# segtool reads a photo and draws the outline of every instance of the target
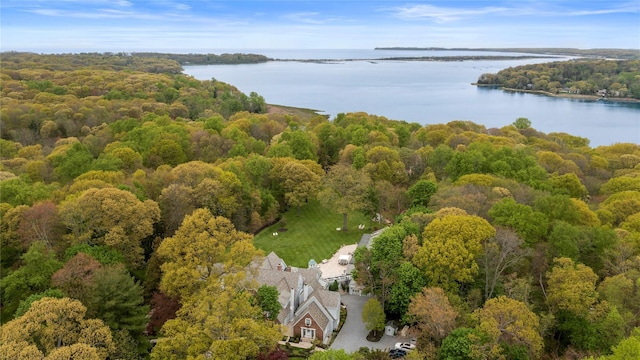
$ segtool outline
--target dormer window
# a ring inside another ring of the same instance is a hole
[[[305,326],[311,326],[312,322],[313,321],[309,318],[306,318],[305,321]]]

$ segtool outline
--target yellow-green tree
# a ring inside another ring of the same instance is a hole
[[[457,289],[458,284],[472,281],[479,268],[476,259],[481,252],[483,242],[496,235],[496,230],[485,219],[472,215],[449,215],[435,219],[424,228],[423,235],[423,245],[418,251],[413,260],[417,267],[423,270],[432,286],[438,286],[447,289]]]
[[[161,331],[161,337],[151,353],[151,359],[183,359],[210,358],[239,359],[255,358],[258,354],[273,349],[281,335],[279,326],[264,319],[262,309],[252,301],[252,293],[248,290],[258,288],[246,275],[247,267],[260,253],[252,245],[252,236],[236,230],[228,219],[214,216],[206,209],[198,209],[188,216],[173,237],[165,239],[156,251],[166,261],[162,266],[163,275],[159,287],[170,296],[179,296],[182,304],[176,318],[166,322]]]
[[[80,301],[67,298],[58,299],[52,298],[44,298],[31,304],[29,310],[20,317],[9,322],[0,328],[1,335],[0,358],[16,358],[41,359],[46,356],[46,359],[105,359],[115,349],[110,330],[100,319],[85,319],[86,308]],[[19,356],[13,357],[8,354],[14,354]]]
[[[318,199],[323,206],[343,215],[343,222],[342,231],[347,231],[347,217],[349,212],[362,209],[365,205],[365,200],[371,181],[369,177],[365,172],[358,170],[346,165],[339,164],[332,167],[323,180],[323,185],[318,195]]]
[[[157,250],[158,254],[165,260],[161,268],[163,273],[160,287],[167,295],[188,298],[204,287],[209,279],[214,281],[230,272],[242,271],[260,253],[253,246],[251,235],[237,230],[229,220],[223,217],[214,217],[208,209],[198,209],[190,215],[186,216],[182,224],[173,237],[167,238],[161,243]]]
[[[386,317],[381,302],[374,298],[370,298],[364,305],[361,316],[362,320],[365,324],[367,330],[377,334],[380,331],[384,330],[385,322]]]
[[[554,266],[547,275],[548,279],[547,302],[552,306],[560,310],[566,310],[578,315],[587,314],[591,306],[597,301],[598,295],[596,291],[596,283],[598,277],[591,268],[580,263],[576,264],[570,258],[556,258],[554,261]]]
[[[166,322],[162,328],[161,337],[151,353],[151,359],[192,359],[201,358],[242,360],[256,357],[259,353],[266,352],[273,349],[281,337],[280,327],[270,321],[265,321],[261,308],[252,304],[250,292],[241,290],[242,284],[246,282],[240,274],[236,276],[225,276],[224,281],[208,282],[208,286],[196,294],[182,301],[182,307],[177,313],[177,317]]]
[[[480,322],[476,329],[487,335],[489,348],[486,351],[497,358],[502,351],[500,346],[502,344],[526,346],[530,359],[539,359],[543,348],[543,341],[539,331],[540,326],[538,316],[534,313],[522,302],[503,296],[489,300],[485,303],[482,309],[478,309],[475,314]]]
[[[286,164],[283,167],[281,176],[284,180],[282,185],[285,191],[285,199],[290,206],[298,206],[298,217],[300,214],[300,208],[307,200],[315,197],[319,189],[321,181],[321,175],[319,175],[301,162],[295,161],[291,161]]]
[[[68,200],[60,206],[60,216],[63,222],[71,231],[70,238],[72,243],[89,243],[95,245],[106,245],[120,251],[126,258],[129,265],[133,267],[140,266],[143,259],[143,249],[141,245],[142,240],[153,233],[153,227],[160,217],[160,211],[157,203],[151,200],[141,201],[132,193],[115,188],[104,188],[100,189],[90,189],[82,193],[79,197]]]

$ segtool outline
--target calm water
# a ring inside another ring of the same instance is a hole
[[[333,117],[340,112],[362,111],[392,119],[427,124],[444,123],[454,120],[469,120],[487,127],[501,127],[509,124],[519,117],[527,117],[535,129],[545,132],[565,132],[590,139],[591,146],[606,145],[618,142],[640,143],[640,104],[633,104],[602,101],[589,101],[550,97],[532,94],[512,93],[469,85],[483,73],[493,73],[511,66],[552,61],[548,59],[443,62],[401,61],[339,61],[328,63],[306,63],[286,61],[277,61],[260,64],[238,65],[185,66],[184,72],[202,80],[215,79],[234,85],[247,94],[252,91],[259,93],[269,103],[316,109]],[[390,51],[356,50],[257,50],[253,51],[277,59],[370,59],[405,56],[505,55],[505,53],[486,53],[455,51]]]

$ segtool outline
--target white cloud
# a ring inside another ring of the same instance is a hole
[[[581,10],[579,9],[557,7],[563,3],[558,4],[551,2],[537,2],[533,3],[523,2],[516,6],[510,7],[482,7],[478,8],[468,7],[445,7],[426,4],[419,4],[385,8],[380,10],[390,12],[394,16],[403,20],[430,20],[441,23],[486,15],[517,16],[542,16],[546,17],[569,16],[581,16],[600,15],[624,13],[640,13],[640,3],[636,2],[632,2],[620,4],[615,4],[605,8],[597,8]],[[465,2],[462,4],[473,4],[473,2]]]
[[[317,17],[320,15],[318,12],[294,12],[296,13],[291,13],[283,15],[283,18],[291,21],[312,24],[321,24],[325,22]]]
[[[96,9],[95,11],[71,10],[52,9],[44,8],[36,8],[27,10],[25,11],[37,14],[54,17],[76,18],[87,19],[127,19],[150,20],[159,20],[163,18],[162,16],[153,14],[140,12],[119,10],[117,9]]]
[[[457,20],[467,17],[472,16],[501,13],[505,12],[510,9],[502,7],[487,7],[475,9],[442,7],[425,4],[421,4],[417,5],[410,5],[399,7],[388,8],[397,17],[404,20],[414,20],[429,19],[438,22],[445,22]]]

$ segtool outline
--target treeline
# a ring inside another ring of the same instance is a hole
[[[228,84],[196,80],[185,75],[103,70],[82,66],[64,71],[30,68],[2,68],[0,163],[0,246],[2,321],[0,352],[9,358],[78,355],[84,359],[190,358],[263,359],[275,354],[280,331],[266,316],[254,284],[246,275],[246,266],[258,256],[249,235],[274,222],[289,207],[304,206],[309,198],[328,193],[346,208],[372,215],[378,213],[396,223],[375,240],[371,249],[356,253],[357,280],[380,301],[387,316],[419,329],[417,358],[497,358],[532,359],[557,356],[623,358],[625,349],[637,349],[640,312],[640,153],[639,144],[616,144],[591,148],[587,139],[564,133],[538,133],[525,118],[492,130],[466,120],[425,126],[362,113],[339,114],[333,121],[321,116],[305,119],[289,114],[253,113],[243,106],[265,102],[258,95],[244,96]],[[335,190],[348,182],[365,186],[346,202]],[[350,358],[367,359],[365,353]],[[152,350],[149,339],[158,339]]]
[[[437,51],[481,51],[504,52],[512,52],[536,54],[555,55],[590,57],[598,57],[610,59],[640,59],[640,50],[636,49],[588,49],[566,48],[459,48],[425,47],[377,47],[376,50],[414,50]]]
[[[215,81],[199,81],[187,76],[178,74],[159,74],[134,70],[126,71],[115,71],[111,69],[103,69],[103,57],[78,55],[78,61],[65,54],[57,58],[52,55],[44,55],[36,61],[30,61],[37,55],[27,54],[18,61],[18,54],[9,54],[7,61],[2,63],[2,113],[0,117],[2,124],[2,138],[17,141],[25,145],[40,143],[48,146],[61,137],[76,137],[96,126],[135,119],[140,120],[149,115],[166,116],[171,119],[181,118],[193,120],[218,114],[225,118],[239,111],[261,113],[267,111],[264,99],[255,92],[247,96],[228,84]],[[95,64],[85,66],[83,62],[95,60]],[[73,69],[60,70],[69,67]]]
[[[130,54],[135,57],[168,59],[176,61],[181,65],[208,65],[231,64],[250,64],[267,62],[269,60],[266,56],[257,54],[233,53],[224,53],[219,55],[213,54],[180,54],[145,52],[135,52]]]
[[[134,56],[124,53],[100,53],[58,54],[39,54],[23,52],[2,52],[0,55],[0,61],[3,69],[23,70],[30,69],[57,71],[68,71],[80,69],[91,70],[129,70],[160,74],[160,73],[177,74],[183,70],[179,63],[170,59],[164,59],[157,57],[146,57]]]
[[[525,65],[502,70],[495,74],[482,74],[477,83],[483,85],[496,85],[511,89],[542,91],[557,94],[561,93],[604,96],[604,97],[640,99],[640,60],[573,60],[540,64]]]

